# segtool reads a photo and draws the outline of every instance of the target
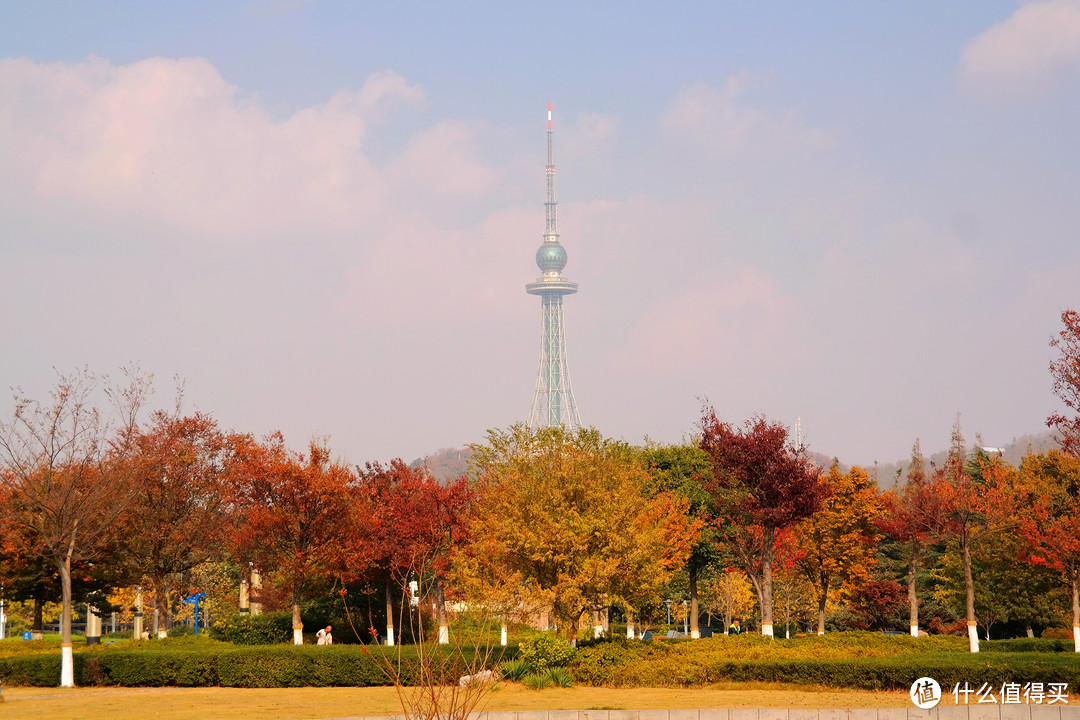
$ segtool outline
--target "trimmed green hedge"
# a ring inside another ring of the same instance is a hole
[[[374,686],[392,684],[382,669],[380,648],[354,645],[320,646],[236,646],[210,641],[156,643],[152,641],[120,647],[101,646],[74,654],[75,680],[77,685],[122,686],[218,686],[259,688],[313,686]],[[60,652],[0,658],[0,683],[29,686],[57,686],[60,675]],[[405,646],[384,651],[391,660],[401,659],[402,676],[408,683],[416,674],[417,660],[416,647]],[[455,678],[468,672],[469,659],[449,654],[446,658],[446,676]],[[494,664],[501,660],[497,651],[489,660]]]

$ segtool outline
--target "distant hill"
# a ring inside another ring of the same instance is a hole
[[[449,480],[462,476],[468,472],[468,463],[473,451],[467,447],[461,448],[442,448],[422,458],[417,459],[410,463],[410,467],[419,467],[426,464],[428,471],[435,479],[444,484]]]
[[[1060,448],[1060,444],[1052,430],[1046,430],[1038,433],[1028,434],[1015,438],[1009,443],[1003,446],[1003,458],[1012,465],[1019,465],[1023,456],[1030,452],[1040,453],[1055,448]],[[904,485],[909,464],[909,458],[889,463],[876,465],[879,488],[883,490]],[[943,464],[949,454],[946,449],[926,456],[929,470],[929,463]],[[974,449],[974,443],[969,448]]]
[[[443,448],[410,463],[412,467],[427,466],[429,472],[442,483],[468,473],[469,469],[468,463],[473,451],[467,447],[457,448]],[[1012,465],[1019,465],[1022,458],[1029,450],[1036,453],[1060,447],[1052,431],[1047,430],[1042,432],[1020,436],[1004,446],[1003,458]],[[900,486],[904,484],[909,462],[908,458],[889,463],[877,463],[864,467],[877,481],[880,488],[885,490],[896,486],[898,476]],[[810,458],[821,467],[827,470],[832,464],[835,457],[819,452],[809,451]],[[926,456],[927,463],[943,464],[947,456],[947,449]],[[840,461],[840,470],[845,473],[851,466]]]

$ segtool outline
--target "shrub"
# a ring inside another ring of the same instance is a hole
[[[1041,638],[1048,639],[1072,639],[1073,635],[1071,629],[1066,627],[1053,627],[1044,629],[1040,635]]]
[[[292,618],[290,612],[277,612],[258,615],[242,614],[238,613],[214,623],[210,633],[213,638],[239,645],[257,645],[278,644],[286,642],[292,637]]]
[[[539,673],[529,673],[522,679],[522,683],[527,687],[534,690],[539,690],[551,686],[553,681],[546,671]]]
[[[1020,638],[986,641],[980,642],[980,649],[986,652],[1026,652],[1050,653],[1067,652],[1073,652],[1075,647],[1069,634],[1069,640],[1046,638],[1045,633],[1043,638]]]
[[[545,634],[536,636],[522,643],[519,647],[518,656],[528,664],[530,671],[535,673],[550,667],[567,666],[574,660],[577,651],[568,644],[551,634]]]
[[[515,682],[520,682],[529,672],[529,665],[523,660],[512,660],[502,664],[500,668],[500,674],[504,679]]]
[[[553,685],[564,688],[572,687],[573,683],[573,676],[567,668],[559,667],[550,667],[544,672]]]

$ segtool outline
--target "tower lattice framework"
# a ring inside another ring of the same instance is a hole
[[[563,297],[577,292],[578,284],[565,279],[561,273],[567,262],[567,253],[560,243],[557,228],[557,204],[555,192],[555,173],[551,108],[549,102],[548,115],[546,179],[547,193],[545,205],[546,225],[543,241],[536,254],[536,262],[542,274],[536,281],[525,285],[529,294],[540,295],[542,300],[540,361],[529,421],[531,428],[562,425],[570,429],[579,428],[581,424],[570,378],[567,360],[563,308]]]

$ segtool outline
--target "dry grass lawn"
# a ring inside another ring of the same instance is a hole
[[[397,714],[402,712],[393,688],[305,688],[277,689],[199,688],[91,688],[61,689],[5,687],[0,715],[5,720],[190,720],[193,716],[229,719],[290,720],[334,718]],[[580,687],[534,691],[515,684],[503,684],[485,697],[485,710],[784,707],[793,708],[849,708],[904,707],[911,705],[907,691],[875,692],[760,683],[728,683],[696,689],[639,688],[631,689]]]

